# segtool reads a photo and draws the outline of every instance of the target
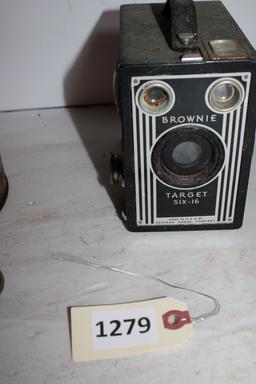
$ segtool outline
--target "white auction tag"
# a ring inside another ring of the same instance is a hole
[[[162,298],[144,301],[113,305],[81,307],[75,307],[71,308],[72,353],[74,361],[85,361],[120,357],[133,355],[137,354],[180,345],[192,334],[192,325],[187,307],[184,302],[171,298]]]

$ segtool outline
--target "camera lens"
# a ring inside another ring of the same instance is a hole
[[[179,165],[184,166],[190,166],[197,161],[200,157],[202,152],[202,147],[201,149],[200,145],[195,142],[191,141],[186,141],[179,144],[173,149],[172,156],[173,160]]]
[[[163,82],[159,82],[152,81],[145,83],[139,91],[138,99],[139,105],[143,112],[152,115],[162,115],[170,110],[173,106],[175,99],[174,93],[171,87]]]
[[[160,181],[169,186],[177,188],[197,188],[209,182],[219,173],[223,166],[225,158],[225,148],[219,136],[212,130],[206,127],[185,125],[185,126],[171,129],[161,136],[155,144],[152,150],[151,159],[152,168],[155,174]]]
[[[229,112],[233,110],[238,107],[241,103],[243,99],[243,90],[241,85],[237,82],[231,79],[232,80],[225,80],[219,81],[212,86],[211,87],[209,92],[209,96],[208,100],[212,109],[217,112]]]

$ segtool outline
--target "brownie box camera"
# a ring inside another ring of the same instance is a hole
[[[121,7],[121,30],[120,53],[115,82],[116,97],[122,126],[121,156],[112,155],[112,179],[122,185],[124,198],[124,208],[122,215],[128,229],[135,231],[188,230],[203,229],[227,229],[240,227],[243,219],[254,140],[256,93],[256,56],[255,51],[220,1],[194,2],[190,0],[170,0],[165,4],[126,5]]]

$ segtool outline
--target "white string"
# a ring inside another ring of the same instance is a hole
[[[214,306],[212,310],[210,311],[191,318],[193,323],[197,323],[205,320],[206,319],[217,315],[220,310],[220,305],[217,299],[209,295],[196,290],[183,287],[177,285],[171,284],[164,280],[154,276],[137,273],[132,272],[105,265],[92,262],[75,257],[70,256],[67,256],[59,258],[57,260],[74,262],[91,267],[119,273],[135,277],[139,277],[153,280],[166,286],[176,289],[187,291],[204,297],[213,301]]]

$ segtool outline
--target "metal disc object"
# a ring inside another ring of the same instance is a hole
[[[8,192],[8,183],[7,178],[4,172],[3,163],[2,165],[1,155],[0,158],[0,210],[1,210],[6,200]]]
[[[4,276],[2,272],[1,271],[0,269],[0,295],[4,287]]]

